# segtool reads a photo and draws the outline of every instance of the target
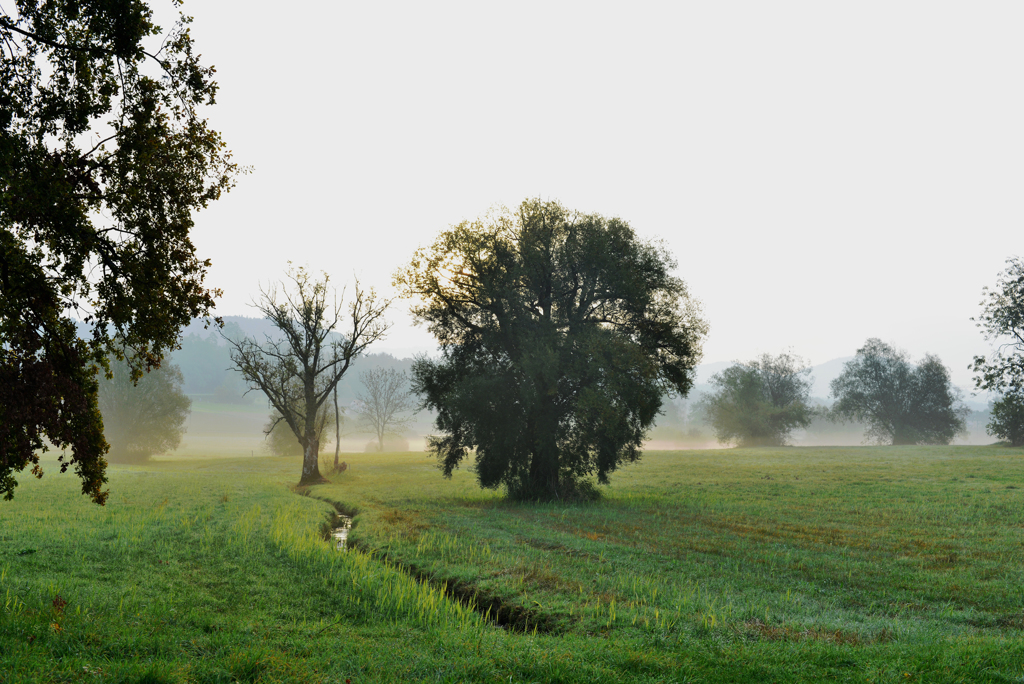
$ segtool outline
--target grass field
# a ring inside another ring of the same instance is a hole
[[[470,472],[445,482],[425,454],[347,454],[351,468],[327,484],[295,492],[299,463],[269,457],[165,460],[138,467],[111,467],[111,501],[101,509],[80,496],[72,476],[25,477],[14,501],[0,504],[0,682],[601,682],[814,682],[1024,682],[1024,450],[995,447],[864,447],[654,452],[615,475],[600,501],[586,505],[514,505],[476,487]],[[322,536],[334,508],[355,514],[351,552],[337,552]]]

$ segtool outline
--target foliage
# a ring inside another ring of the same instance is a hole
[[[267,337],[262,343],[250,338],[233,339],[225,337],[232,349],[230,358],[251,388],[263,392],[276,412],[298,440],[303,450],[301,485],[322,481],[318,459],[321,435],[326,417],[325,404],[356,357],[385,334],[388,326],[382,317],[390,302],[378,301],[373,290],[364,290],[356,283],[353,301],[348,308],[350,326],[343,337],[333,332],[342,321],[342,302],[336,296],[330,301],[329,277],[325,274],[317,280],[303,267],[288,270],[287,277],[292,283],[281,291],[275,285],[261,291],[261,300],[254,305],[281,333],[280,339]]]
[[[1008,442],[1015,447],[1024,446],[1024,397],[1015,393],[1006,393],[992,404],[991,419],[987,426],[988,433]]]
[[[988,341],[996,346],[990,357],[976,356],[972,365],[975,375],[975,388],[1002,394],[993,407],[993,420],[989,427],[989,433],[1018,445],[1024,434],[1024,412],[1020,408],[1024,399],[1024,260],[1015,257],[1007,260],[1008,267],[998,275],[996,289],[983,288],[982,312],[978,319],[974,319]]]
[[[411,422],[413,415],[405,415],[417,407],[409,387],[409,380],[407,374],[394,368],[378,367],[359,374],[364,390],[358,394],[358,403],[355,410],[366,428],[377,437],[377,451],[384,451],[386,436],[401,436],[401,430]]]
[[[846,363],[843,372],[831,382],[831,393],[836,399],[830,412],[838,420],[852,420],[868,424],[866,436],[878,443],[889,442],[896,445],[919,444],[947,444],[965,431],[968,409],[961,403],[959,390],[952,385],[948,370],[935,355],[928,355],[915,367],[909,360],[908,354],[872,337],[857,353],[854,359]]]
[[[110,444],[109,461],[117,463],[138,463],[149,459],[152,455],[166,452],[177,448],[185,431],[185,423],[190,412],[191,401],[182,391],[183,378],[179,367],[165,361],[160,367],[152,370],[135,383],[132,378],[131,368],[125,360],[110,359],[110,377],[99,382],[99,407],[102,414],[105,436]]]
[[[754,361],[736,364],[713,376],[710,383],[718,389],[703,399],[704,411],[709,418],[720,442],[738,441],[741,446],[779,446],[785,444],[793,429],[810,425],[814,412],[807,402],[811,385],[810,370],[797,357],[784,353],[777,356],[766,354]]]
[[[999,274],[996,289],[983,288],[982,312],[978,319],[974,319],[988,341],[996,343],[996,349],[990,358],[976,356],[972,368],[976,372],[975,381],[977,389],[998,392],[1024,393],[1024,260],[1015,257],[1007,260],[1008,267]]]
[[[504,486],[512,498],[564,498],[580,491],[581,481],[595,473],[600,483],[622,464],[639,460],[642,441],[659,411],[664,393],[672,391],[685,395],[691,387],[707,327],[682,280],[670,275],[675,263],[662,246],[641,241],[625,221],[571,212],[555,202],[527,199],[514,214],[507,210],[445,230],[429,248],[420,249],[396,281],[406,295],[420,298],[413,311],[439,341],[442,355],[438,361],[420,357],[413,368],[413,386],[427,407],[437,410],[435,425],[442,434],[428,440],[446,477],[474,450],[480,486],[490,488]]]
[[[190,237],[192,214],[230,188],[237,171],[219,136],[198,113],[201,106],[213,103],[217,89],[212,69],[199,63],[188,28],[191,18],[183,16],[167,34],[153,24],[151,9],[142,1],[96,2],[15,0],[0,13],[0,281],[0,488],[8,499],[13,495],[14,474],[32,463],[32,473],[42,476],[37,453],[51,445],[61,450],[60,470],[74,466],[85,492],[97,503],[104,503],[105,444],[97,402],[96,368],[105,368],[108,354],[127,357],[134,377],[155,366],[176,344],[179,330],[196,316],[208,316],[217,293],[202,285],[210,262],[198,259]],[[79,339],[71,314],[83,317],[90,329],[88,340]]]

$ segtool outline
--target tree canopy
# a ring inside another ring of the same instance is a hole
[[[1024,395],[1024,260],[1015,257],[1007,260],[1008,267],[999,274],[996,289],[983,288],[982,311],[975,321],[987,340],[996,346],[991,357],[976,356],[972,368],[976,372],[975,381],[977,389]]]
[[[868,425],[867,437],[879,443],[887,442],[897,445],[920,444],[948,444],[966,429],[965,419],[968,409],[961,404],[959,391],[952,385],[948,370],[935,355],[928,355],[916,366],[910,363],[908,354],[872,337],[856,354],[855,358],[845,364],[843,372],[831,382],[831,393],[836,399],[830,412],[836,419],[862,422]]]
[[[151,456],[175,449],[179,446],[191,408],[191,401],[182,391],[183,377],[179,368],[174,364],[165,361],[160,367],[149,372],[136,382],[132,378],[131,370],[125,360],[112,359],[110,363],[111,377],[99,381],[99,406],[102,414],[105,436],[110,445],[108,460],[117,463],[136,463],[148,460]]]
[[[982,314],[975,321],[994,348],[990,356],[976,356],[972,365],[975,375],[975,388],[997,393],[1001,395],[993,404],[993,419],[988,428],[990,433],[1008,441],[1015,446],[1024,445],[1024,261],[1015,257],[1007,260],[1007,268],[999,274],[996,289],[983,288]]]
[[[441,359],[419,358],[413,369],[413,384],[426,406],[437,411],[435,426],[441,434],[428,439],[446,477],[474,450],[478,482],[489,489],[504,486],[510,495],[521,499],[573,497],[586,477],[596,474],[599,483],[622,464],[638,460],[643,439],[659,411],[664,392],[688,393],[708,328],[682,280],[670,274],[676,264],[661,245],[640,240],[625,220],[573,213],[556,202],[526,200],[515,212],[499,211],[478,220],[463,222],[441,233],[432,246],[418,250],[408,267],[396,274],[396,282],[407,296],[419,298],[412,312],[427,325],[441,346]]]
[[[0,255],[0,491],[12,498],[16,473],[32,463],[32,473],[42,476],[37,453],[50,445],[72,453],[60,455],[61,471],[73,465],[85,493],[98,503],[105,501],[105,444],[97,402],[97,369],[106,368],[108,354],[127,358],[133,377],[159,365],[164,354],[175,347],[180,329],[194,318],[208,316],[217,294],[202,283],[210,263],[197,257],[190,236],[193,213],[229,190],[238,171],[219,136],[198,113],[202,106],[213,103],[217,89],[212,68],[199,63],[184,15],[168,33],[154,25],[150,8],[139,0],[100,2],[14,0],[0,12]],[[91,331],[80,339],[72,315],[84,320]]]
[[[702,408],[715,430],[718,440],[722,442],[737,441],[740,446],[776,446],[785,444],[794,428],[809,426],[815,412],[807,404],[811,385],[810,370],[795,356],[784,353],[777,356],[766,354],[749,363],[738,363],[711,377],[711,384],[717,389],[702,399]]]

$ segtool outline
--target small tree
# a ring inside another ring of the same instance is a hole
[[[714,428],[719,442],[739,441],[740,446],[778,446],[786,443],[793,429],[810,425],[814,413],[808,403],[811,382],[810,371],[797,357],[784,353],[777,356],[765,354],[753,362],[736,364],[712,377],[711,382],[718,390],[702,399],[704,411]]]
[[[388,327],[383,316],[390,302],[378,300],[373,290],[363,290],[356,281],[353,302],[348,306],[349,326],[344,337],[333,332],[342,320],[342,301],[335,297],[329,303],[329,277],[325,274],[317,281],[302,267],[287,272],[292,287],[261,289],[261,299],[253,305],[280,331],[281,337],[274,340],[268,336],[262,343],[248,337],[238,340],[226,338],[232,348],[231,359],[252,389],[262,391],[303,447],[303,462],[300,486],[324,481],[319,469],[319,444],[323,423],[321,409],[356,357],[375,341],[383,337]]]
[[[141,377],[136,384],[133,380],[132,370],[126,361],[112,358],[109,361],[111,377],[99,381],[99,406],[103,419],[105,437],[110,445],[108,460],[117,463],[137,463],[147,460],[153,455],[175,449],[179,446],[191,408],[191,400],[182,392],[183,376],[176,364],[166,362]]]
[[[978,319],[974,319],[988,341],[996,346],[990,357],[976,356],[972,368],[975,372],[976,389],[994,392],[1004,395],[993,404],[993,422],[989,424],[989,433],[1019,446],[1020,435],[1024,434],[1024,412],[1020,409],[1024,401],[1024,262],[1019,258],[1009,258],[1006,269],[1000,273],[995,290],[983,289],[982,312]]]
[[[1024,446],[1024,397],[1018,394],[1007,393],[992,404],[991,420],[986,427],[990,434],[1008,442],[1015,447]]]
[[[872,338],[857,353],[855,358],[845,364],[843,372],[831,382],[831,393],[836,399],[830,413],[836,420],[851,420],[865,423],[869,426],[865,436],[879,443],[888,442],[895,445],[924,444],[947,444],[967,429],[965,419],[969,411],[961,402],[959,390],[952,385],[948,370],[936,356],[928,355],[916,367],[912,365],[906,352]]]
[[[399,435],[401,430],[412,421],[413,415],[402,415],[414,410],[417,404],[414,400],[409,385],[409,379],[405,372],[401,372],[393,368],[379,367],[359,374],[364,388],[357,396],[359,403],[356,410],[363,424],[378,438],[378,451],[384,451],[384,438],[388,435]]]

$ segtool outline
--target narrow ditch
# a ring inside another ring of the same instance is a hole
[[[449,582],[438,578],[430,572],[395,557],[382,550],[369,548],[360,543],[360,550],[388,563],[413,578],[443,592],[446,596],[483,615],[489,623],[515,633],[532,633],[557,634],[564,631],[564,627],[551,617],[512,603],[500,597],[486,593],[474,585],[462,582]]]
[[[335,502],[323,499],[335,508],[334,512],[321,528],[321,536],[326,541],[335,541],[337,550],[357,549],[387,563],[415,579],[441,591],[448,598],[454,600],[484,616],[490,624],[517,633],[536,633],[555,634],[563,632],[565,627],[551,617],[512,603],[500,597],[486,593],[472,584],[440,580],[430,572],[397,558],[382,550],[371,548],[357,541],[349,542],[348,538],[356,511]]]
[[[352,526],[352,517],[347,515],[337,514],[336,526],[332,526],[332,537],[335,541],[337,550],[344,551],[347,549],[347,538]]]
[[[325,499],[320,500],[330,504],[336,509],[321,526],[321,537],[326,541],[334,541],[337,550],[344,551],[348,549],[348,536],[354,525],[353,520],[357,512],[353,509],[347,509],[339,504]]]

